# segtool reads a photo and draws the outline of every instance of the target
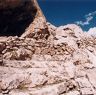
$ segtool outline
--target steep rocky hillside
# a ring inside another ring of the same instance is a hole
[[[0,95],[96,95],[96,36],[90,33],[85,32],[78,26],[74,24],[69,24],[64,26],[56,27],[53,25],[47,22],[40,9],[37,13],[38,14],[35,18],[33,22],[29,25],[20,37],[11,35],[11,36],[6,37],[6,35],[0,36]],[[0,2],[0,7],[4,4]],[[5,8],[9,6],[10,5],[6,6],[2,7]],[[2,32],[0,29],[0,33]],[[1,26],[1,21],[0,24]],[[6,33],[8,32],[7,30]]]
[[[96,37],[94,37],[86,33],[84,33],[80,27],[73,24],[71,26],[70,24],[65,26],[56,27],[52,25],[49,22],[45,25],[48,26],[45,30],[42,30],[42,32],[38,32],[31,34],[31,38],[13,37],[0,37],[0,91],[1,95],[95,95],[96,93],[96,75],[95,77],[96,69]]]

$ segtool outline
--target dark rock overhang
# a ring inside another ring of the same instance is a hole
[[[36,0],[0,0],[0,36],[20,36],[25,32],[26,28],[30,27],[29,26],[34,20],[37,14],[38,10],[40,11],[38,4]],[[42,12],[41,13],[42,15]]]

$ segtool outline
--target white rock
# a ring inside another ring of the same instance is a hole
[[[70,92],[65,95],[79,95],[81,94],[77,91],[70,91]],[[62,93],[62,95],[63,95],[63,94]]]

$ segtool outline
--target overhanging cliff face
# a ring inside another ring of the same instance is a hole
[[[36,18],[40,17],[40,16],[44,18],[44,17],[40,9],[36,0],[0,0],[0,36],[21,36],[27,29],[30,25],[31,24],[35,21]],[[32,27],[34,31],[34,26],[31,25],[31,29]],[[32,30],[31,32],[33,32]]]

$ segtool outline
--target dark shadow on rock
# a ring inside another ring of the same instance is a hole
[[[0,9],[0,36],[20,36],[24,33],[26,28],[32,23],[36,15],[37,11],[36,7],[34,5],[31,0],[24,0],[24,2],[19,6],[12,8],[10,8]]]

